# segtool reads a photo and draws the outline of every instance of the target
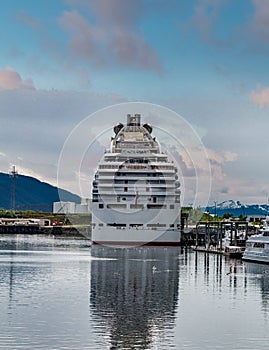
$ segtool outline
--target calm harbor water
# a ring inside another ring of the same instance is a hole
[[[120,249],[95,246],[89,248],[87,240],[67,240],[42,237],[6,236],[0,238],[0,349],[11,350],[24,350],[131,349],[268,349],[269,333],[269,266],[232,260],[219,255],[210,255],[176,247],[141,247]]]

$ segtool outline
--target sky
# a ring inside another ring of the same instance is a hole
[[[184,194],[183,205],[212,203],[231,199],[240,200],[242,204],[267,203],[269,191],[269,133],[269,0],[263,0],[23,0],[1,1],[0,42],[0,171],[7,173],[14,163],[20,174],[34,176],[53,185],[58,184],[84,197],[90,197],[91,177],[106,143],[101,136],[103,127],[108,140],[113,134],[112,127],[118,121],[125,122],[127,107],[130,102],[130,114],[141,110],[143,120],[149,121],[156,130],[163,130],[163,136],[174,135],[178,142],[169,143],[170,150],[179,164],[182,187]],[[83,139],[84,149],[76,148]],[[64,158],[64,167],[60,161]]]

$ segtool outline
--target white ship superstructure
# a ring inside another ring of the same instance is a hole
[[[169,159],[167,154],[161,151],[159,142],[151,135],[152,127],[148,124],[141,125],[141,117],[138,113],[133,116],[128,113],[126,126],[120,123],[114,127],[115,136],[111,140],[110,149],[106,151],[100,162],[93,182],[92,199],[92,243],[109,244],[180,244],[180,185],[175,164]]]

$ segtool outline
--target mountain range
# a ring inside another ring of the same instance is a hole
[[[202,208],[203,211],[207,211],[211,214],[215,214],[215,212],[218,216],[222,216],[226,213],[232,214],[235,218],[241,215],[246,216],[263,216],[268,215],[268,212],[269,208],[268,204],[255,204],[249,205],[243,204],[239,201],[229,200],[227,200],[212,206],[207,206],[206,208]]]
[[[52,212],[53,206],[53,202],[61,201],[68,201],[78,203],[81,201],[80,197],[64,189],[60,189],[45,182],[43,182],[33,177],[22,175],[16,175],[15,182],[15,193],[14,198],[16,210],[32,210],[48,212]],[[201,208],[202,211],[206,211],[212,214],[217,214],[218,216],[222,216],[226,213],[232,214],[235,218],[241,215],[246,216],[264,216],[268,214],[269,208],[268,204],[254,204],[250,205],[242,204],[240,201],[228,200],[220,203],[216,203],[216,206],[214,205]],[[0,172],[0,209],[11,209],[12,203],[12,180],[9,174],[3,173]]]
[[[70,202],[80,203],[80,197],[68,191],[56,187],[29,176],[20,175],[16,175],[14,182],[14,208],[16,210],[33,210],[47,212],[52,212],[53,208],[53,202],[61,201],[72,201]],[[0,172],[0,208],[5,209],[11,209],[12,203],[12,179],[9,174],[3,173]]]

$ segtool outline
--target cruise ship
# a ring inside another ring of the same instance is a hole
[[[162,151],[159,143],[152,134],[152,127],[148,124],[141,124],[141,114],[128,114],[126,126],[120,123],[114,127],[114,135],[111,139],[110,148],[106,150],[98,165],[93,182],[92,197],[92,243],[108,245],[179,245],[181,237],[180,230],[180,214],[181,210],[180,197],[180,184],[178,180],[177,168],[166,152]]]

